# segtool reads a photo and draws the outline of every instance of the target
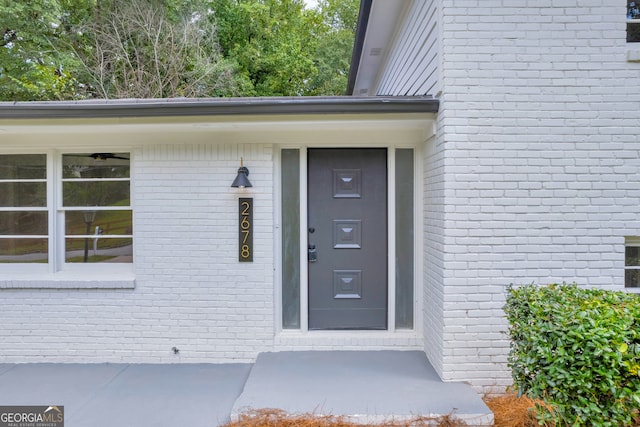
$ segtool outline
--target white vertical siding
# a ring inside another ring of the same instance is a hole
[[[397,95],[402,96],[435,95],[438,87],[438,11],[437,0],[413,0],[406,6],[403,16],[388,54],[377,88],[377,95]]]

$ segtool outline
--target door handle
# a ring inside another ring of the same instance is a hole
[[[309,244],[308,247],[308,262],[316,262],[317,260],[317,253],[315,244]]]

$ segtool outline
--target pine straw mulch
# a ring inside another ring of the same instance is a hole
[[[516,393],[510,392],[500,396],[484,399],[486,404],[494,414],[494,427],[538,427],[539,425],[536,419],[536,404],[552,410],[546,403],[540,400],[532,399],[526,396],[518,396]]]
[[[355,423],[351,421],[346,417],[326,415],[304,414],[300,415],[291,415],[279,409],[262,409],[250,411],[241,415],[238,421],[229,423],[222,427],[362,427],[363,424]],[[396,422],[392,421],[376,424],[377,427],[458,427],[467,426],[467,424],[457,421],[450,415],[435,418],[429,417],[417,417],[409,421],[403,422]]]
[[[362,424],[353,423],[347,417],[329,416],[324,416],[312,414],[292,415],[277,409],[265,409],[246,412],[241,415],[238,421],[228,423],[222,427],[362,427]],[[548,408],[547,404],[540,400],[531,399],[525,396],[518,397],[515,393],[510,392],[499,396],[484,399],[486,404],[494,414],[494,427],[539,427],[535,414],[536,404]],[[376,425],[380,427],[469,427],[469,425],[455,418],[454,413],[436,418],[424,417],[417,417],[409,421],[401,422],[391,421]],[[640,416],[638,416],[636,426],[640,427]]]

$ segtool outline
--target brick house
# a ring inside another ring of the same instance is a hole
[[[640,141],[637,134],[640,121],[640,46],[627,39],[626,27],[636,28],[622,0],[600,0],[579,2],[471,1],[364,1],[362,5],[350,84],[351,97],[199,100],[132,100],[0,104],[0,362],[138,362],[171,363],[253,361],[259,352],[288,350],[367,349],[423,350],[444,381],[470,381],[477,389],[499,389],[510,383],[502,309],[505,287],[512,283],[576,282],[582,285],[637,290],[639,266],[633,264],[640,246]],[[242,166],[252,187],[230,187]]]

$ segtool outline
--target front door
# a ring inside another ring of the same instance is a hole
[[[309,329],[387,329],[387,149],[308,149],[308,237]]]

